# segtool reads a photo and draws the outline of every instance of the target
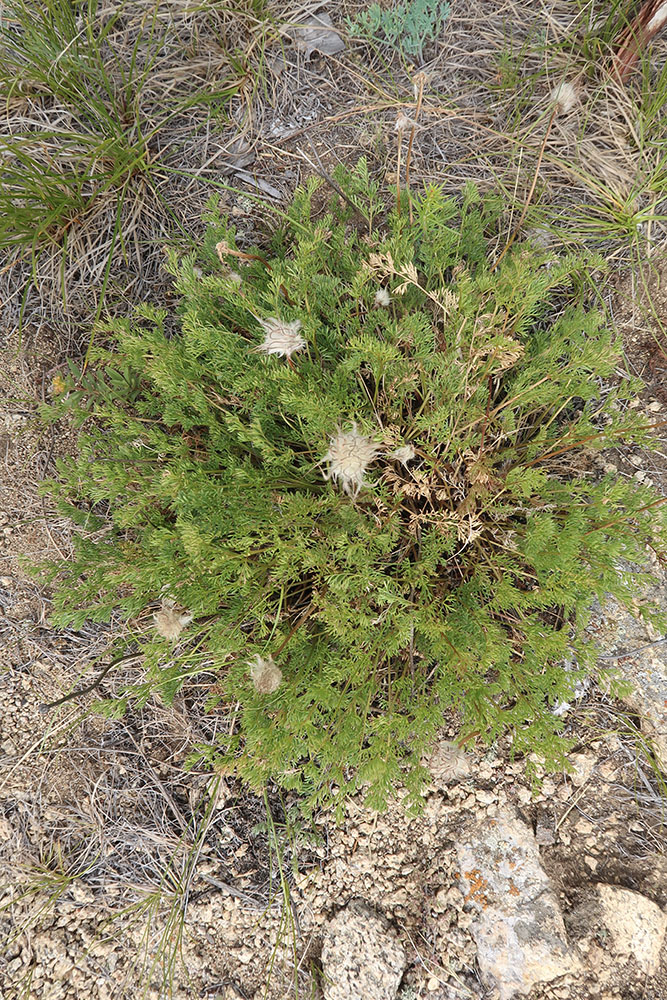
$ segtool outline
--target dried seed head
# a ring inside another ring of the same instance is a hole
[[[237,272],[230,269],[228,261],[228,256],[238,256],[238,253],[232,249],[226,241],[222,240],[216,244],[215,248],[219,259],[224,271],[224,276],[230,280],[235,284],[240,284],[242,280],[241,275]]]
[[[390,453],[390,457],[401,463],[405,466],[416,457],[416,451],[412,444],[408,444],[395,449]]]
[[[379,446],[370,438],[359,434],[355,422],[351,431],[345,432],[340,431],[330,439],[329,450],[321,461],[329,463],[329,471],[324,475],[326,479],[333,478],[336,482],[340,481],[345,492],[351,496],[356,496],[365,484],[364,477],[367,468],[380,452]]]
[[[374,301],[375,306],[380,307],[388,307],[391,302],[391,298],[387,289],[382,286],[376,293]]]
[[[400,111],[397,116],[394,126],[394,131],[400,134],[411,128],[416,124],[404,111]]]
[[[306,342],[300,334],[301,324],[300,319],[288,323],[274,316],[266,320],[259,320],[261,326],[265,333],[265,338],[262,344],[255,349],[268,355],[273,354],[290,358],[293,353],[306,347]]]
[[[193,618],[192,615],[180,613],[175,610],[175,600],[166,597],[162,599],[161,610],[154,614],[154,620],[157,632],[164,638],[171,641],[178,639],[185,626],[191,622]]]
[[[464,778],[470,775],[472,770],[470,756],[463,751],[457,744],[449,741],[441,741],[435,747],[432,753],[424,762],[430,771],[436,785],[443,785],[450,781]]]
[[[215,248],[219,259],[221,263],[225,264],[227,263],[226,258],[230,251],[229,245],[226,241],[222,240],[217,243]]]
[[[573,85],[567,82],[562,82],[551,91],[550,98],[551,103],[555,105],[557,113],[570,113],[579,102],[578,94]]]
[[[250,673],[253,684],[256,691],[261,694],[270,694],[276,691],[282,682],[282,673],[275,663],[271,655],[264,659],[256,653],[252,661],[248,661]]]
[[[422,90],[430,80],[430,76],[421,70],[412,78],[415,101],[417,101],[419,97],[420,89]]]

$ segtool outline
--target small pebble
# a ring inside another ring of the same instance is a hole
[[[489,805],[496,801],[496,794],[492,791],[483,790],[479,790],[475,792],[475,799],[480,803],[485,805]]]

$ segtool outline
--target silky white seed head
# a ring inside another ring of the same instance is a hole
[[[255,690],[261,694],[270,694],[276,691],[282,682],[282,673],[275,663],[272,656],[264,658],[256,654],[252,660],[248,662],[251,677]]]
[[[573,110],[579,100],[577,92],[572,84],[566,82],[562,82],[552,90],[550,97],[551,103],[556,105],[557,112],[566,114]]]
[[[321,461],[329,463],[329,471],[324,475],[326,479],[332,478],[337,482],[341,483],[344,491],[351,496],[356,496],[365,484],[364,475],[368,467],[380,452],[379,446],[370,438],[359,434],[355,423],[352,430],[347,432],[340,431],[330,439],[329,450]]]
[[[175,610],[175,602],[170,598],[165,597],[162,600],[161,610],[155,613],[153,617],[158,634],[170,641],[178,639],[185,626],[193,620],[193,616],[188,614],[181,613]]]
[[[414,447],[412,444],[408,444],[394,450],[390,453],[390,457],[398,461],[405,466],[416,457],[416,452]]]
[[[306,342],[300,333],[301,325],[300,320],[295,320],[289,323],[274,317],[264,320],[258,320],[265,333],[265,340],[255,349],[268,355],[273,354],[290,358],[292,354],[306,346]]]
[[[394,131],[400,134],[413,127],[415,123],[404,111],[400,111],[397,116],[394,126]]]
[[[391,302],[391,298],[387,288],[382,287],[376,292],[374,301],[375,307],[388,307]]]

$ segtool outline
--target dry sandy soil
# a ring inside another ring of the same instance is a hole
[[[201,710],[202,694],[193,687],[168,711],[156,702],[115,721],[90,715],[85,697],[48,713],[42,707],[67,692],[104,652],[118,623],[57,632],[49,627],[49,590],[27,572],[25,561],[68,557],[70,528],[38,490],[57,458],[75,449],[75,435],[66,428],[43,429],[36,406],[51,396],[53,378],[87,338],[73,334],[38,296],[32,306],[34,320],[20,336],[9,326],[0,343],[0,868],[5,897],[0,917],[0,997],[4,1000],[130,1000],[144,988],[146,997],[271,998],[319,995],[321,943],[328,921],[348,900],[361,897],[390,920],[406,951],[408,964],[399,997],[490,1000],[497,994],[483,982],[471,929],[473,917],[457,871],[456,845],[471,821],[490,820],[509,804],[536,835],[543,867],[553,881],[571,942],[580,943],[588,963],[584,972],[532,990],[529,1000],[659,1000],[667,996],[667,945],[658,971],[648,977],[632,959],[620,959],[590,920],[589,895],[597,882],[630,888],[667,908],[664,778],[645,751],[638,719],[597,691],[590,691],[567,725],[577,740],[574,774],[551,776],[534,796],[523,763],[509,763],[502,745],[486,753],[470,750],[464,774],[440,769],[426,797],[424,816],[407,822],[398,803],[380,817],[352,801],[342,828],[323,815],[310,832],[293,823],[293,804],[272,790],[266,803],[233,782],[184,769],[191,743],[210,738],[216,723]],[[534,130],[569,60],[557,57],[535,90],[531,64],[515,60],[516,83],[501,87],[508,31],[519,48],[537,24],[556,40],[565,37],[573,17],[570,3],[532,14],[512,4],[493,3],[483,24],[471,8],[457,8],[442,46],[428,53],[424,101],[414,145],[412,183],[439,182],[456,192],[466,180],[505,185],[511,204],[523,205],[543,138]],[[325,59],[288,45],[271,52],[266,87],[252,102],[252,120],[240,114],[251,182],[224,196],[243,239],[262,226],[262,212],[247,195],[261,186],[284,199],[304,176],[365,153],[378,178],[396,179],[396,112],[415,101],[411,72],[398,68],[394,84],[358,47]],[[540,171],[540,198],[554,205],[594,202],[594,194],[574,177],[591,170],[614,192],[632,182],[639,164],[626,135],[626,97],[618,87],[596,88],[581,81],[578,108],[556,119]],[[612,274],[605,301],[624,335],[627,368],[647,383],[636,404],[658,424],[667,418],[667,273],[664,232],[657,226],[640,271],[610,243]],[[667,489],[667,447],[652,454],[607,454],[619,473]],[[334,23],[343,23],[340,9],[331,7]],[[154,288],[165,286],[156,269]]]

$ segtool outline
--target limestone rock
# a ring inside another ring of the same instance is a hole
[[[667,771],[667,642],[656,641],[663,637],[610,599],[599,614],[599,621],[594,627],[594,634],[604,656],[614,655],[613,659],[601,660],[600,666],[616,668],[625,679],[633,684],[634,690],[623,699],[640,717],[642,728],[652,742],[660,766]],[[638,598],[639,603],[655,603],[662,608],[667,608],[667,577],[662,571],[657,582]],[[624,653],[631,655],[618,657],[614,654]]]
[[[477,947],[479,965],[488,984],[497,988],[501,1000],[529,992],[534,985],[581,971],[580,959],[569,946],[556,894],[551,882],[541,866],[538,846],[532,831],[509,807],[501,809],[496,819],[478,822],[466,829],[466,837],[456,845],[463,889],[467,902],[476,914],[470,929]]]
[[[362,900],[353,900],[331,920],[326,930],[322,950],[323,986],[325,1000],[392,1000],[396,997],[407,962],[405,952],[395,932],[384,918],[378,915]]]
[[[641,969],[649,976],[657,973],[660,961],[659,956],[667,925],[667,916],[657,904],[638,893],[616,886],[599,884],[597,888],[601,904],[603,921],[611,935],[613,952],[620,955],[633,955]]]

